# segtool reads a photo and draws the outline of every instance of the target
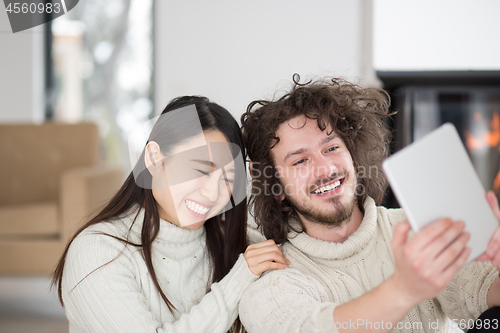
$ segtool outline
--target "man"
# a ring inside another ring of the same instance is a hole
[[[464,266],[470,252],[466,245],[469,236],[462,222],[442,218],[409,239],[410,228],[402,210],[379,207],[387,185],[380,163],[388,154],[389,133],[382,118],[389,116],[387,94],[378,89],[366,89],[339,79],[300,84],[298,77],[294,77],[294,88],[277,101],[253,101],[242,118],[245,143],[251,160],[253,213],[264,235],[282,244],[283,252],[292,263],[284,270],[268,272],[250,287],[240,303],[240,319],[249,332],[351,332],[435,332],[443,329],[447,316],[463,328],[490,307],[500,305],[500,283],[497,269],[500,265],[500,233],[498,229],[481,261]],[[499,220],[500,214],[493,192],[486,196]],[[498,320],[494,318],[487,326],[500,327]]]

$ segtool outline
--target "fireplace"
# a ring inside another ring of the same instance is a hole
[[[377,72],[384,84],[384,89],[388,90],[391,96],[392,104],[392,109],[398,111],[389,125],[393,128],[394,136],[391,149],[394,152],[425,135],[445,122],[453,123],[456,127],[485,189],[493,189],[500,199],[500,71],[473,72]],[[389,207],[400,207],[389,189],[384,204]]]

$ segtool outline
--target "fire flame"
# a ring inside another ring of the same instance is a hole
[[[480,136],[476,137],[472,135],[469,131],[465,131],[465,135],[466,141],[465,146],[470,150],[481,150],[487,148],[496,147],[500,153],[500,116],[495,112],[491,121],[489,125],[491,129],[483,131]],[[495,192],[499,193],[498,192],[500,189],[500,169],[494,180],[493,187]],[[482,116],[480,112],[474,112],[474,119],[478,122],[482,123],[483,121]]]

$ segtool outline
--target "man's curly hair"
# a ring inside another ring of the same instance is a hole
[[[361,209],[367,196],[372,197],[378,206],[382,201],[387,185],[387,181],[380,165],[389,153],[390,132],[384,119],[392,114],[388,112],[390,100],[388,95],[384,90],[373,88],[363,88],[339,78],[317,80],[301,84],[299,75],[294,74],[292,90],[275,101],[258,100],[251,102],[241,118],[244,142],[251,162],[252,190],[250,200],[252,214],[267,239],[274,239],[276,243],[283,243],[292,229],[288,219],[298,216],[288,199],[280,200],[283,188],[278,178],[271,151],[281,138],[276,136],[276,132],[281,124],[296,117],[301,116],[317,120],[318,127],[323,131],[329,127],[343,140],[351,155],[358,178],[358,185],[362,190],[356,192],[358,204]],[[360,170],[370,170],[374,168],[377,172],[376,177],[360,177]]]

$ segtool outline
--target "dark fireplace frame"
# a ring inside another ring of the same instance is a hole
[[[490,71],[377,71],[376,73],[383,84],[383,89],[387,90],[391,98],[391,111],[399,111],[402,96],[397,95],[406,87],[414,87],[431,88],[429,87],[458,88],[467,87],[476,89],[479,88],[485,88],[500,87],[500,70],[496,71]],[[393,137],[390,148],[392,153],[402,148],[413,141],[413,110],[409,115],[399,112],[387,123],[393,132]],[[384,206],[396,208],[400,206],[389,188],[383,203]]]

